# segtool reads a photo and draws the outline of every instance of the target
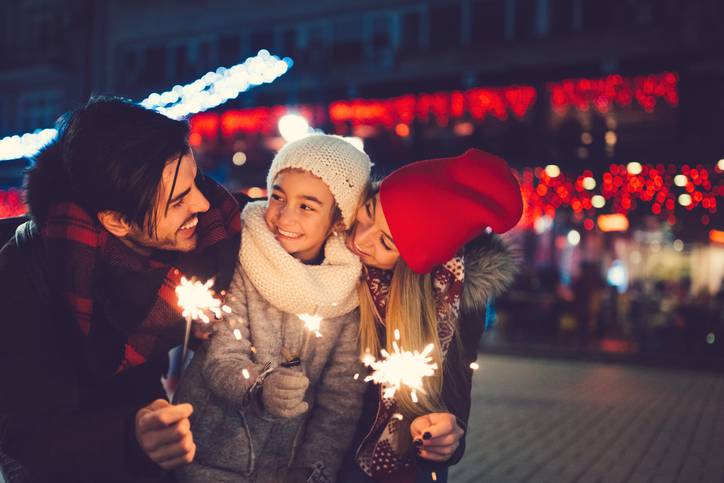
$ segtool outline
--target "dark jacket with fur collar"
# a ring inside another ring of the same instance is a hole
[[[119,357],[110,350],[117,346],[118,337],[108,337],[109,328],[102,325],[113,307],[106,303],[110,298],[97,287],[111,280],[95,281],[94,288],[99,292],[94,297],[100,312],[96,319],[102,339],[92,339],[82,336],[57,287],[47,275],[49,260],[44,239],[31,221],[19,226],[15,236],[0,250],[0,366],[0,459],[5,455],[20,463],[27,473],[27,482],[161,482],[169,478],[143,454],[135,437],[134,424],[136,412],[156,399],[164,399],[166,395],[161,384],[161,375],[166,373],[169,349],[183,338],[181,317],[176,324],[173,311],[168,318],[173,325],[163,329],[177,337],[161,340],[158,350],[143,362],[113,374],[100,374],[92,365],[94,360],[86,356],[91,343],[104,352]],[[238,240],[223,247],[234,257],[238,251]],[[155,287],[142,295],[154,295]],[[139,275],[134,280],[145,282]]]
[[[469,365],[476,360],[479,345],[485,326],[485,315],[488,302],[499,295],[511,285],[517,271],[517,259],[509,246],[498,236],[478,238],[465,247],[465,275],[461,303],[461,311],[458,328],[460,344],[452,344],[447,354],[445,362],[447,371],[443,383],[443,398],[447,407],[466,427],[471,407],[472,370]],[[456,464],[462,458],[465,448],[465,438],[463,437],[460,446],[447,465]]]
[[[442,394],[443,400],[449,411],[457,417],[460,426],[466,429],[471,407],[471,389],[473,372],[469,365],[477,358],[478,347],[485,327],[485,317],[487,304],[493,298],[499,295],[512,284],[518,265],[517,257],[507,243],[498,237],[485,235],[469,243],[465,248],[464,259],[465,275],[460,305],[460,314],[457,324],[458,335],[450,346],[445,358],[445,376],[443,381]],[[365,399],[363,414],[358,427],[351,453],[346,457],[346,472],[349,465],[356,465],[354,452],[358,449],[376,420],[380,403],[378,386],[370,384]],[[465,450],[465,437],[463,436],[455,453],[447,462],[440,464],[421,459],[417,460],[417,466],[438,472],[443,467],[453,465],[460,461]],[[389,481],[401,482],[415,477],[404,469],[401,473],[391,473]]]

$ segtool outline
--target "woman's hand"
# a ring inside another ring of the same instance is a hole
[[[445,412],[446,413],[430,413],[416,418],[412,423],[410,427],[410,431],[414,444],[417,449],[419,456],[432,461],[441,462],[447,461],[454,453],[459,446],[459,442],[464,434],[464,430],[457,424],[457,419],[453,414]]]

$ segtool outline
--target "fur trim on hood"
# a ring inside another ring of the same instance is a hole
[[[511,286],[518,271],[520,263],[520,257],[508,242],[495,235],[484,235],[466,244],[465,249],[464,261],[465,265],[465,278],[461,303],[461,310],[462,314],[479,313],[483,311],[488,300],[499,295]]]

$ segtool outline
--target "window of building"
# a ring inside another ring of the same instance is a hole
[[[292,27],[285,29],[282,33],[281,44],[282,42],[282,50],[281,55],[288,56],[294,59],[297,55],[299,51],[298,32],[296,28]]]
[[[31,131],[40,128],[45,128],[53,126],[54,122],[61,113],[60,101],[62,97],[60,92],[56,90],[50,90],[46,91],[35,91],[19,96],[18,103],[19,126],[22,131]]]
[[[130,88],[136,85],[138,78],[141,65],[139,52],[136,48],[129,46],[119,46],[114,56],[115,76],[115,80],[119,88]]]
[[[371,47],[376,51],[390,47],[391,43],[391,20],[389,15],[375,15],[372,19],[370,26],[371,26],[370,33]]]
[[[578,0],[581,4],[581,25],[583,31],[596,30],[603,30],[609,28],[612,24],[612,17],[613,7],[607,2],[602,2],[599,0]]]
[[[22,27],[20,30],[24,39],[23,43],[25,47],[31,51],[42,53],[46,53],[50,50],[54,50],[60,46],[61,42],[64,15],[64,11],[61,6],[58,0],[30,0],[19,3],[20,11],[20,20]]]
[[[473,3],[471,13],[472,17],[471,38],[473,45],[482,45],[492,42],[498,42],[504,40],[505,36],[505,0],[481,0]]]
[[[536,37],[537,27],[538,0],[515,0],[515,37],[518,39],[530,39]]]
[[[361,18],[348,18],[335,21],[332,26],[332,42],[330,55],[333,62],[348,63],[352,63],[362,61],[364,57],[363,36]]]
[[[259,50],[263,49],[272,50],[273,36],[272,31],[268,30],[266,31],[261,31],[253,32],[251,36],[251,43],[252,55],[256,54]]]
[[[189,79],[193,76],[193,70],[187,45],[179,45],[174,48],[174,75],[177,82],[183,82]]]
[[[459,47],[461,42],[461,5],[457,3],[453,4],[434,6],[429,9],[430,37],[430,45],[432,49],[446,49]]]
[[[235,65],[241,61],[241,38],[237,35],[225,35],[220,38],[218,43],[220,63],[225,66]]]
[[[576,0],[549,0],[549,13],[548,18],[550,36],[564,36],[573,32],[574,24],[574,4]]]
[[[141,82],[152,84],[159,83],[165,80],[166,50],[164,46],[149,46],[144,49],[142,66],[139,77]]]
[[[415,51],[420,48],[421,26],[421,21],[422,17],[419,11],[414,11],[403,14],[402,19],[401,46],[401,50],[404,52]]]

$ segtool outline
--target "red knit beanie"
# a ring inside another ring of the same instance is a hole
[[[451,259],[464,244],[480,235],[489,227],[496,233],[503,233],[514,227],[521,217],[523,205],[519,184],[504,160],[496,156],[477,149],[470,149],[460,156],[421,161],[407,165],[395,171],[385,178],[380,185],[379,200],[393,239],[402,257],[416,273],[429,273],[434,267]]]

